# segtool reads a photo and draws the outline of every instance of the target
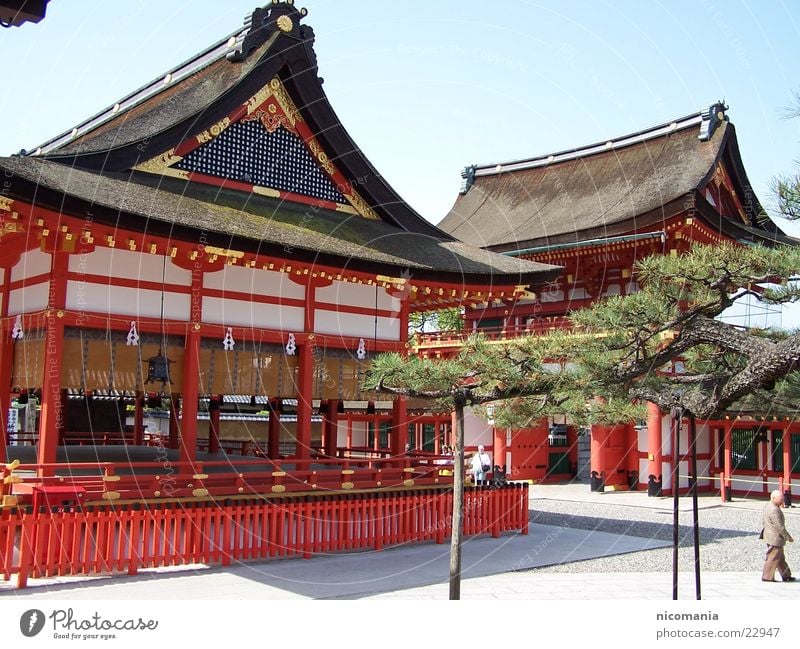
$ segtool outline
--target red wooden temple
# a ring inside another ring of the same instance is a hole
[[[0,409],[2,416],[0,549],[5,577],[112,569],[136,570],[160,562],[264,557],[444,538],[453,474],[420,453],[430,433],[401,399],[387,402],[361,390],[361,377],[372,355],[385,351],[405,352],[408,314],[476,301],[514,300],[555,280],[561,270],[549,264],[497,254],[463,242],[426,222],[398,196],[352,141],[327,100],[317,68],[313,30],[302,23],[307,11],[280,1],[254,11],[243,28],[35,150],[0,159]],[[468,527],[469,534],[527,528],[527,490],[521,486],[473,494],[486,503]],[[442,434],[450,420],[441,416],[436,425]],[[177,555],[164,555],[168,536]]]
[[[706,110],[645,130],[588,146],[523,160],[465,168],[461,193],[439,227],[466,242],[510,257],[563,266],[564,272],[541,291],[513,303],[497,300],[472,300],[465,311],[465,333],[444,332],[421,337],[415,351],[431,357],[452,353],[464,334],[479,330],[496,339],[569,327],[568,314],[606,296],[630,294],[638,289],[632,270],[635,261],[651,254],[680,255],[696,242],[713,244],[728,240],[746,245],[794,244],[765,213],[749,183],[739,151],[735,129],[725,113],[728,108],[718,102]],[[698,436],[701,488],[731,493],[766,495],[775,488],[800,495],[800,423],[783,417],[755,420],[742,414],[722,421],[703,422]],[[652,496],[671,491],[670,468],[674,454],[686,454],[686,426],[681,430],[679,446],[667,416],[651,405],[648,419],[639,426],[594,426],[591,431],[589,476],[592,490],[646,488]],[[573,477],[579,472],[578,446],[589,441],[570,426],[547,421],[532,429],[507,431],[476,420],[468,439],[494,448],[495,463],[507,464],[515,479],[558,480]],[[679,474],[688,475],[685,462]]]

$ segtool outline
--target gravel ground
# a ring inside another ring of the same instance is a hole
[[[763,502],[748,501],[739,506],[735,503],[704,506],[699,512],[700,534],[700,558],[702,570],[728,572],[761,571],[766,545],[757,537],[761,528]],[[531,522],[578,529],[584,529],[672,541],[673,534],[671,501],[660,500],[657,506],[572,501],[568,500],[532,499]],[[543,572],[672,572],[672,547],[664,548],[551,566],[537,569]],[[693,518],[691,510],[679,512],[679,571],[694,571],[693,532]],[[791,508],[787,513],[787,529],[800,537],[800,511]],[[800,549],[790,544],[787,548],[787,559],[790,565],[800,565]]]

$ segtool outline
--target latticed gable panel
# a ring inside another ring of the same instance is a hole
[[[337,203],[345,203],[346,199],[319,166],[298,136],[280,126],[269,132],[259,119],[234,123],[214,139],[188,154],[174,166],[178,169],[298,194]]]

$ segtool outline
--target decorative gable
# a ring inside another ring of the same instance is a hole
[[[180,145],[136,166],[135,170],[209,184],[337,210],[373,219],[380,219],[332,163],[289,96],[279,79],[275,78],[239,108],[210,128],[185,141]]]

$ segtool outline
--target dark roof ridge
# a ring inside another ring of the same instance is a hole
[[[721,119],[725,119],[724,113],[727,108],[723,102],[716,102],[706,109],[666,122],[625,135],[583,146],[528,158],[496,163],[473,165],[463,171],[462,176],[466,181],[462,194],[467,191],[475,178],[545,166],[598,154],[609,150],[622,148],[696,126],[701,126],[699,138],[708,140],[713,132],[713,128]],[[704,129],[704,124],[715,122],[710,129]],[[720,112],[723,116],[719,119]]]

